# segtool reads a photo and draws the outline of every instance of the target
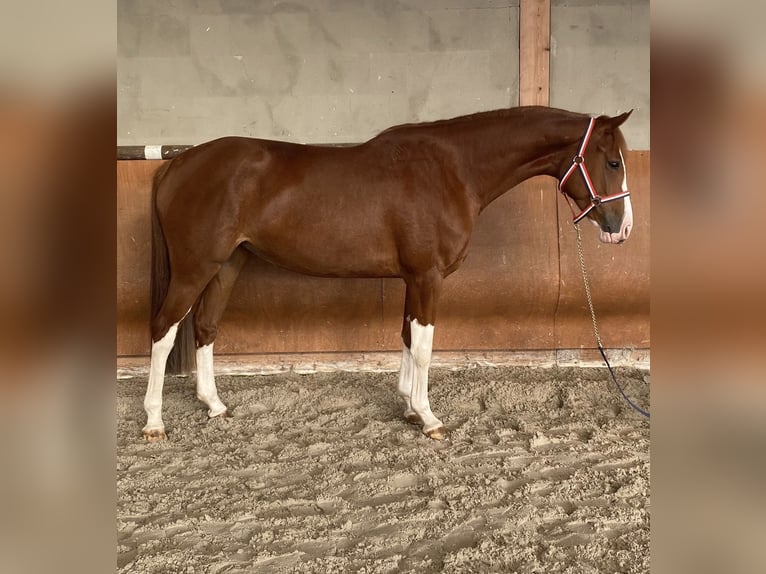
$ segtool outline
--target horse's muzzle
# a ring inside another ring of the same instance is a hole
[[[620,244],[627,240],[633,228],[633,216],[632,205],[628,196],[624,200],[624,206],[623,217],[621,222],[619,231],[616,233],[600,230],[600,240],[605,243],[614,244]]]
[[[626,241],[628,238],[632,229],[632,221],[626,224],[624,220],[620,230],[618,233],[612,233],[601,230],[599,235],[601,242],[611,244],[620,244]]]

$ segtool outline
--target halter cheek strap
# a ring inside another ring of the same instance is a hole
[[[630,195],[630,191],[625,191],[620,193],[604,196],[597,194],[587,169],[584,156],[595,126],[596,119],[591,117],[577,154],[573,159],[570,167],[561,178],[558,185],[558,189],[565,197],[573,215],[573,221],[575,224],[587,216],[589,212],[600,204],[624,198]],[[590,204],[578,213],[575,212],[569,197],[563,189],[570,176],[579,168],[590,196]]]

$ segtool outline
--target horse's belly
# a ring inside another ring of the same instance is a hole
[[[247,236],[256,252],[264,258],[284,267],[300,272],[319,276],[362,277],[398,276],[400,271],[395,224],[392,213],[400,203],[389,188],[382,189],[371,184],[364,188],[325,181],[316,176],[310,179],[315,185],[288,187],[258,197],[249,211]]]
[[[394,277],[400,274],[398,259],[395,250],[391,250],[384,241],[376,242],[367,238],[362,241],[354,241],[354,237],[345,239],[322,237],[308,233],[300,236],[282,237],[265,237],[261,235],[257,240],[245,243],[251,250],[264,259],[279,266],[301,273],[318,276],[335,277]]]

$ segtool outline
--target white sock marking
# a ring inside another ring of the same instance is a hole
[[[191,310],[191,307],[177,323],[173,324],[161,339],[151,344],[150,372],[144,402],[144,406],[147,416],[147,423],[143,429],[145,433],[151,430],[165,430],[161,415],[162,407],[162,395],[167,359],[174,345],[178,327]]]
[[[197,398],[209,406],[208,414],[210,418],[223,414],[227,409],[218,396],[214,375],[213,354],[213,343],[201,347],[196,350],[197,376]]]
[[[411,407],[413,411],[419,415],[423,422],[423,431],[427,432],[443,425],[439,419],[434,416],[430,408],[428,396],[428,371],[431,361],[434,327],[433,325],[422,325],[415,319],[410,322],[412,363],[414,368],[414,373],[412,377]]]
[[[149,380],[144,401],[144,406],[147,416],[147,423],[143,430],[165,430],[161,415],[162,407],[162,393],[167,359],[173,347],[180,321],[170,327],[166,335],[159,340],[152,343]]]
[[[405,401],[406,406],[404,415],[406,417],[414,413],[411,407],[411,399],[412,385],[414,372],[412,355],[410,349],[403,345],[402,358],[398,389],[399,394]]]

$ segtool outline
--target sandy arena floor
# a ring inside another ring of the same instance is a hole
[[[168,378],[165,387],[164,419],[170,440],[150,445],[142,441],[144,378],[117,381],[118,570],[123,573],[388,572],[649,573],[649,424],[622,402],[604,369],[479,368],[456,371],[432,369],[431,406],[451,431],[450,441],[433,442],[403,420],[396,390],[397,373],[336,373],[332,374],[218,377],[218,389],[233,418],[208,420],[202,404],[196,400],[193,379]],[[649,405],[648,371],[618,368],[618,375],[639,405]]]

